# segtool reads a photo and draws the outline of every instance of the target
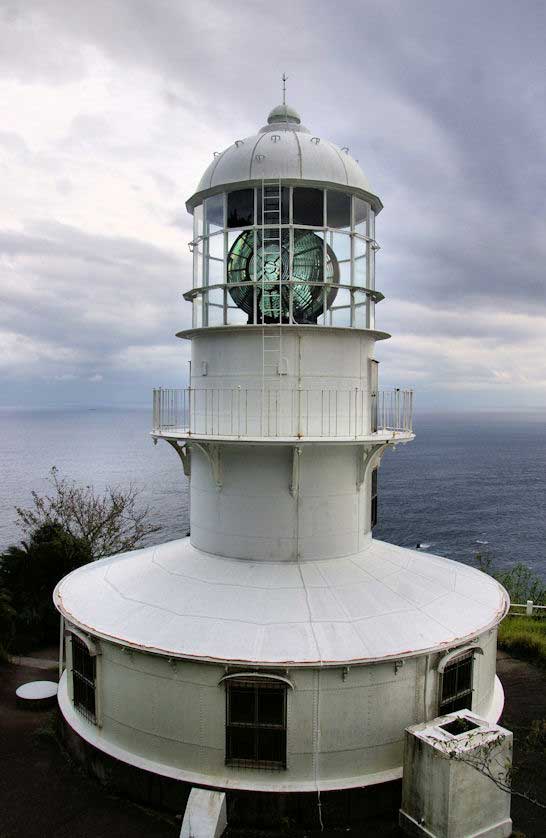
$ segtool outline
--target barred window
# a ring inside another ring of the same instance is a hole
[[[96,722],[96,657],[91,655],[86,645],[80,638],[72,634],[72,663],[73,697],[74,707],[89,721]]]
[[[280,769],[286,769],[286,686],[277,682],[258,681],[251,679],[238,679],[226,682],[226,764],[241,767]]]
[[[371,526],[372,530],[376,526],[378,519],[378,468],[373,468],[371,475]]]
[[[444,669],[441,678],[441,694],[439,714],[443,715],[463,709],[472,710],[473,676],[473,653],[470,652],[457,658]]]

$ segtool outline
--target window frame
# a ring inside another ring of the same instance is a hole
[[[472,648],[463,651],[452,658],[442,667],[439,673],[438,696],[438,716],[444,716],[462,709],[472,710],[474,690],[474,677],[475,655],[476,649]],[[466,665],[469,660],[470,664],[470,670],[468,686],[463,689],[459,689],[459,673],[461,668]],[[443,695],[446,684],[446,674],[449,674],[455,670],[455,689],[447,696]],[[470,696],[469,705],[460,704]]]
[[[378,524],[378,466],[376,466],[371,470],[370,483],[370,531]]]
[[[287,770],[287,729],[288,703],[287,699],[289,683],[287,679],[275,677],[268,678],[262,675],[255,677],[241,673],[241,675],[235,674],[224,679],[225,691],[225,765],[236,768],[250,768],[266,770]],[[282,722],[278,724],[269,722],[260,722],[258,718],[259,696],[259,691],[274,690],[282,693]],[[233,721],[231,711],[233,699],[233,694],[237,689],[250,687],[254,690],[253,713],[254,718],[251,722]],[[263,731],[278,731],[283,757],[279,760],[265,758],[259,752],[259,734]],[[252,731],[254,758],[243,758],[233,755],[233,746],[232,739],[237,730]]]
[[[70,669],[69,693],[74,709],[84,718],[92,724],[100,726],[100,707],[98,686],[100,665],[99,667],[100,652],[95,643],[84,634],[70,627],[67,631],[67,637],[70,654]],[[78,668],[78,654],[86,659],[91,668],[91,675],[82,668]],[[92,693],[92,701],[87,705],[84,699],[86,689]],[[78,700],[81,695],[83,700]]]

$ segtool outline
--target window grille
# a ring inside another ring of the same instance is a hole
[[[441,694],[439,714],[443,715],[463,709],[472,710],[473,676],[473,653],[470,652],[457,658],[446,667],[441,677]]]
[[[240,767],[274,769],[286,769],[286,688],[283,684],[251,679],[238,679],[226,682],[226,765]]]
[[[378,519],[378,468],[373,468],[371,475],[371,526],[372,530],[376,526]]]
[[[72,634],[72,663],[73,697],[74,707],[89,721],[96,723],[96,658],[91,655],[86,645],[80,638]]]

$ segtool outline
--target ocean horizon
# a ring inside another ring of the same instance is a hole
[[[384,455],[379,474],[379,521],[373,537],[408,547],[415,547],[472,565],[476,552],[488,553],[499,570],[521,561],[546,580],[546,411],[537,408],[519,412],[488,409],[469,412],[417,411],[414,423],[416,440]],[[150,436],[151,414],[150,407],[78,407],[0,408],[0,550],[21,540],[22,534],[17,526],[15,507],[29,505],[32,491],[47,492],[50,467],[56,466],[61,475],[102,490],[108,485],[136,484],[153,520],[161,529],[151,540],[157,543],[185,536],[189,527],[188,481],[174,452],[162,440],[155,447]]]

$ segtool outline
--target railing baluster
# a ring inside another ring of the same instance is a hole
[[[324,391],[322,388],[321,393],[321,415],[320,436],[324,436]]]
[[[170,430],[207,435],[245,437],[256,433],[255,421],[259,422],[262,437],[292,436],[348,437],[357,438],[378,432],[413,433],[413,390],[394,388],[370,393],[358,387],[341,390],[325,389],[316,390],[295,388],[285,391],[281,389],[251,390],[249,404],[249,388],[234,388],[170,389],[154,388],[152,392],[152,422],[154,431]],[[249,410],[260,410],[253,417],[252,427],[249,427]],[[320,416],[316,416],[315,408],[320,411]]]

